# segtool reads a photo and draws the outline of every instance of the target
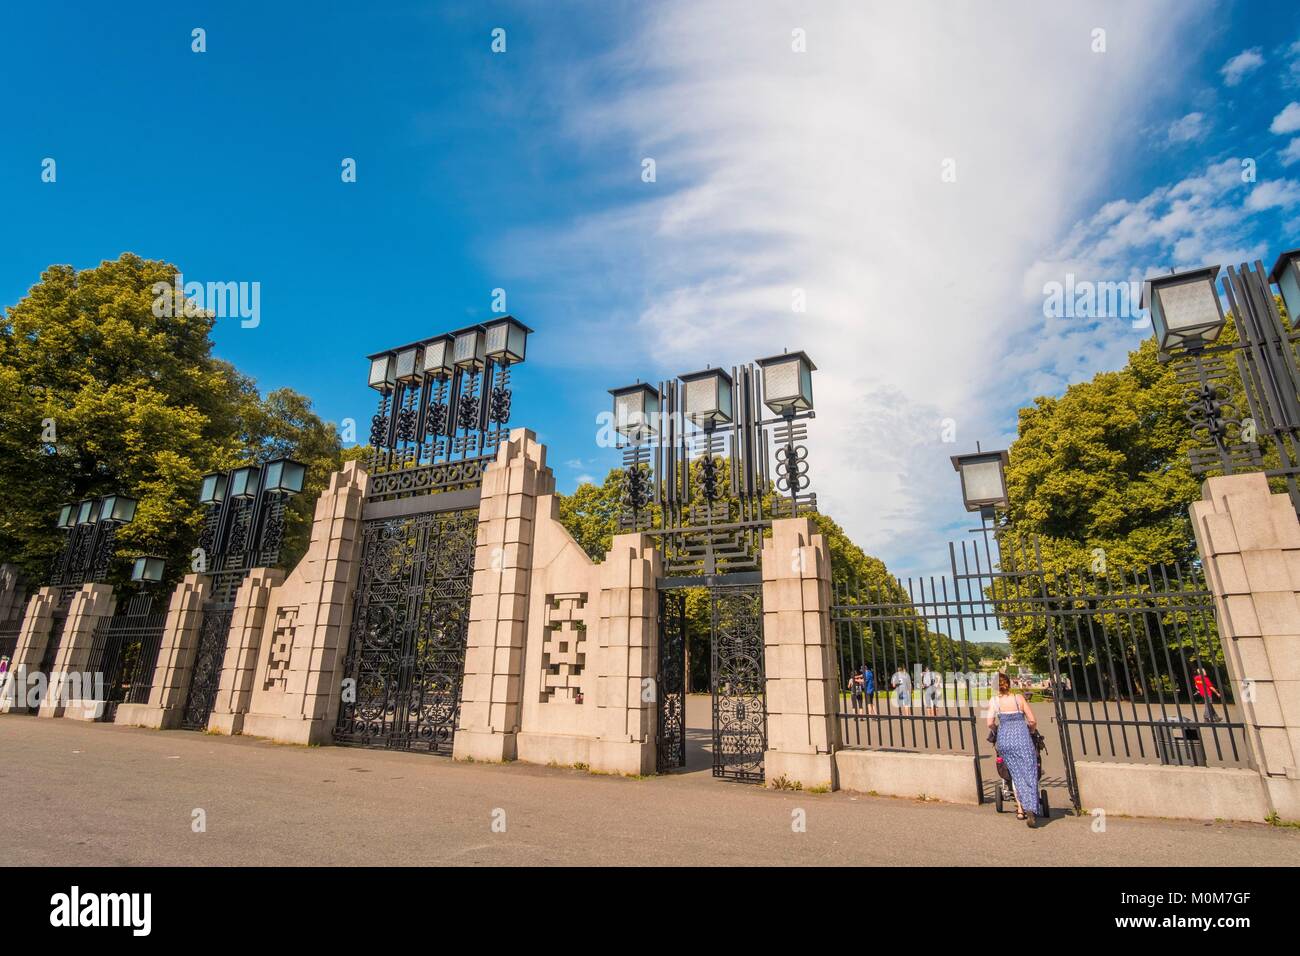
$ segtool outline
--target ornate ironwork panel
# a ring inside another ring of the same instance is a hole
[[[366,521],[363,527],[363,556],[344,677],[343,699],[334,736],[337,743],[450,754],[457,722],[464,666],[478,518],[477,509],[427,513]]]
[[[710,587],[712,636],[711,645],[711,684],[713,712],[713,776],[760,783],[764,778],[763,759],[766,744],[765,675],[761,585]]]
[[[182,729],[205,731],[216,699],[234,609],[233,604],[208,604],[204,609],[187,697],[181,720]]]
[[[656,771],[661,773],[686,766],[686,640],[685,593],[679,590],[659,592],[659,644],[656,683],[658,710],[656,737]]]
[[[166,615],[165,610],[154,611],[151,595],[141,594],[133,597],[123,612],[105,620],[95,629],[87,665],[88,674],[102,674],[105,698],[103,708],[97,719],[112,722],[120,703],[146,700],[160,647]]]

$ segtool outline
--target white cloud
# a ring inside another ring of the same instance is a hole
[[[1245,76],[1262,66],[1264,62],[1260,47],[1245,50],[1228,60],[1221,69],[1225,84],[1230,87],[1238,85]]]
[[[1283,164],[1288,166],[1300,160],[1300,136],[1291,140],[1287,147],[1284,148],[1279,155],[1279,158]]]
[[[1200,112],[1193,112],[1170,124],[1168,131],[1169,142],[1176,144],[1190,142],[1200,139],[1207,131],[1204,114]]]
[[[1207,5],[1187,2],[1111,3],[1078,10],[1034,2],[966,6],[943,3],[700,4],[681,0],[656,5],[628,45],[589,71],[564,78],[569,111],[560,122],[585,151],[603,144],[620,163],[630,199],[566,226],[509,235],[498,249],[503,268],[560,278],[592,302],[636,292],[636,320],[609,352],[608,310],[572,335],[611,382],[635,374],[678,373],[708,362],[732,364],[786,348],[805,347],[820,367],[814,382],[819,417],[810,428],[814,479],[820,502],[863,545],[895,566],[944,560],[942,527],[968,527],[948,455],[1009,440],[1017,405],[1089,371],[1070,359],[1085,329],[1043,337],[1041,291],[1025,291],[1026,266],[1056,245],[1117,165],[1129,162],[1154,98],[1178,93],[1182,79],[1168,64],[1191,61]],[[1149,206],[1112,204],[1104,211],[1116,249],[1127,248],[1150,222],[1181,236],[1189,227],[1169,199]],[[1108,28],[1108,53],[1092,53],[1091,33],[1099,22]],[[641,157],[656,158],[658,183],[639,183]],[[939,441],[944,418],[957,421],[957,445]],[[806,29],[807,53],[791,52],[792,28]],[[793,289],[805,290],[807,313],[791,312]],[[957,182],[941,181],[944,159],[956,160]],[[1122,363],[1123,349],[1106,339],[1106,361]],[[1008,359],[1018,341],[1037,351]],[[1141,334],[1124,327],[1129,348]]]
[[[1288,134],[1300,131],[1300,103],[1291,102],[1274,118],[1270,126],[1270,131],[1276,134]]]
[[[1245,203],[1245,208],[1252,211],[1259,211],[1275,208],[1288,209],[1300,203],[1300,182],[1293,180],[1272,180],[1259,183],[1250,192]]]

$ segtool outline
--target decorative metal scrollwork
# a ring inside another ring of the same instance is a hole
[[[344,696],[334,736],[339,743],[450,753],[458,714],[466,645],[477,526],[476,509],[367,521],[363,528],[363,553],[345,676],[355,682],[354,700]]]

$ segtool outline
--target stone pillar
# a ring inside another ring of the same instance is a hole
[[[94,681],[94,675],[88,672],[94,632],[101,622],[113,615],[117,603],[111,585],[94,583],[85,585],[71,597],[60,645],[54,663],[49,692],[45,695],[38,713],[39,717],[60,717],[65,715],[92,721],[102,712],[105,688],[101,686],[98,693],[93,685],[86,687],[86,680]]]
[[[203,605],[211,590],[211,582],[206,576],[192,573],[185,576],[172,595],[168,610],[147,704],[120,704],[115,719],[116,723],[160,729],[179,727],[186,700],[203,617]]]
[[[1263,473],[1208,478],[1203,487],[1203,500],[1191,505],[1193,526],[1218,614],[1219,628],[1234,696],[1246,724],[1248,740],[1264,783],[1270,808],[1285,820],[1300,821],[1300,521],[1287,494],[1272,494]]]
[[[240,733],[250,705],[267,611],[270,602],[272,589],[282,583],[285,576],[282,570],[268,568],[253,568],[238,588],[216,697],[208,723],[208,730],[229,735]]]
[[[545,462],[545,449],[529,429],[514,429],[483,477],[459,725],[454,738],[454,758],[497,761],[514,760],[521,719],[522,677],[537,497],[554,492],[554,477]]]
[[[597,609],[596,658],[598,665],[595,693],[599,738],[592,743],[590,764],[593,771],[639,774],[655,773],[656,696],[645,694],[647,678],[655,677],[658,609],[657,592],[660,556],[645,534],[616,535],[604,562],[598,568],[600,590]]]
[[[782,777],[807,787],[835,787],[833,751],[835,738],[834,700],[836,680],[831,621],[830,553],[825,542],[808,518],[774,520],[772,537],[765,541],[762,551],[763,601],[767,722],[767,749],[764,759],[765,778],[769,783]]]
[[[15,711],[21,713],[27,712],[31,683],[38,673],[52,629],[54,615],[59,599],[59,588],[42,587],[29,599],[3,692],[0,696],[0,713]],[[46,674],[41,680],[49,679]]]
[[[338,715],[351,624],[353,595],[359,574],[363,543],[361,527],[369,477],[355,460],[331,475],[329,484],[317,501],[309,546],[303,558],[283,582],[271,590],[261,632],[261,660],[256,663],[252,683],[251,710],[243,720],[242,733],[303,745],[329,743]]]
[[[0,622],[10,621],[23,615],[26,603],[26,588],[23,575],[17,567],[9,563],[2,563],[0,567]]]

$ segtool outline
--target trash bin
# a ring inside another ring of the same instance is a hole
[[[1198,727],[1186,725],[1195,723],[1186,717],[1170,717],[1157,719],[1155,729],[1157,751],[1161,764],[1166,765],[1203,767],[1207,765],[1205,751]]]

